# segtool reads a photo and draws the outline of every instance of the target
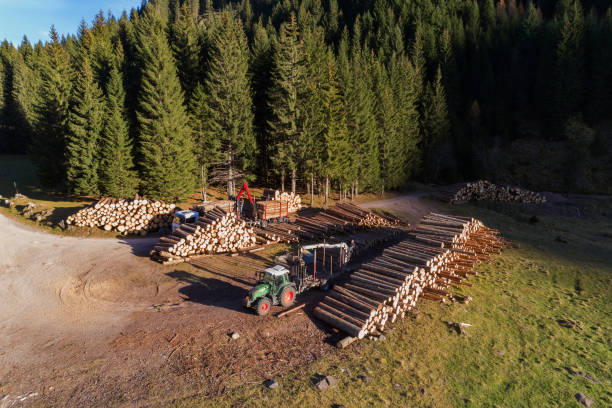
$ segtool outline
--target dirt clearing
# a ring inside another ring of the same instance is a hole
[[[310,316],[310,307],[287,317],[277,318],[272,316],[283,309],[275,307],[271,316],[261,318],[242,307],[241,301],[256,279],[255,272],[270,264],[275,254],[287,248],[279,245],[250,255],[204,257],[187,264],[164,267],[150,260],[147,254],[158,238],[128,239],[93,239],[56,236],[25,227],[0,215],[0,297],[3,301],[0,311],[0,400],[0,406],[141,406],[178,400],[196,395],[217,395],[232,387],[249,382],[259,382],[299,365],[308,363],[332,351],[341,334],[332,332]],[[401,203],[417,201],[418,194],[372,206],[408,212],[413,218],[426,211],[420,203]],[[323,294],[316,290],[300,296],[297,301],[311,304]],[[230,338],[232,331],[241,334],[237,341]]]

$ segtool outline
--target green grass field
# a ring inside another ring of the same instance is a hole
[[[394,325],[382,343],[367,340],[276,379],[280,385],[279,389],[269,390],[259,383],[244,386],[215,399],[197,397],[175,403],[174,407],[226,406],[270,407],[275,406],[332,407],[337,404],[349,407],[457,407],[578,407],[574,394],[581,392],[596,400],[594,407],[612,406],[612,315],[612,219],[603,217],[584,219],[541,216],[535,225],[525,221],[525,214],[507,207],[502,212],[470,205],[448,208],[453,211],[476,216],[489,225],[499,229],[519,247],[506,250],[491,263],[478,265],[479,275],[469,280],[475,285],[454,291],[460,295],[470,295],[474,300],[468,304],[442,304],[421,300],[416,315]],[[334,375],[339,383],[337,388],[321,392],[316,389],[312,380],[316,374]],[[446,320],[473,324],[466,329],[467,335],[460,335],[446,327]],[[563,327],[558,320],[571,320],[578,323],[574,328]],[[583,372],[598,380],[599,384],[573,373]],[[568,243],[555,241],[560,234]]]

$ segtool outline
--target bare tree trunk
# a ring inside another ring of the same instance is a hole
[[[281,191],[284,192],[285,192],[285,175],[283,171],[281,174]]]
[[[202,193],[203,201],[206,202],[207,202],[207,178],[204,173],[204,165],[201,165],[201,175]]]
[[[296,190],[296,169],[293,169],[291,174],[292,192],[293,193],[295,194]]]
[[[325,195],[324,202],[326,208],[328,204],[329,186],[329,178],[330,177],[326,176],[325,185]]]
[[[229,198],[234,196],[233,183],[233,168],[232,155],[231,146],[228,152],[228,184],[227,186],[228,190],[228,194]]]
[[[315,184],[314,178],[314,174],[312,174],[311,177],[311,187],[312,185],[311,194],[311,198],[310,203],[311,207],[313,205],[314,197],[314,182]]]
[[[357,179],[355,182],[355,196],[358,197],[359,193],[358,191],[359,183]]]

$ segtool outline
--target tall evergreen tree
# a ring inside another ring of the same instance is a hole
[[[380,186],[379,144],[378,142],[381,136],[375,114],[375,97],[373,89],[372,62],[369,56],[365,54],[354,44],[352,51],[351,64],[351,83],[345,96],[345,106],[347,113],[347,124],[352,145],[354,150],[352,154],[355,165],[357,169],[356,182],[366,188],[376,188]]]
[[[138,148],[140,152],[140,174],[143,181],[142,190],[149,198],[172,200],[180,199],[191,193],[195,186],[195,158],[192,131],[189,125],[188,115],[184,106],[184,98],[165,32],[165,25],[161,15],[152,6],[147,6],[137,25],[137,45],[143,68],[137,115],[139,126]]]
[[[260,20],[254,27],[254,37],[252,43],[252,55],[250,67],[253,89],[254,111],[254,128],[258,150],[257,164],[256,168],[259,180],[267,184],[270,184],[270,167],[271,169],[270,157],[272,150],[271,141],[269,140],[268,121],[271,120],[271,112],[269,104],[269,87],[272,75],[274,59],[274,39],[263,25]],[[270,30],[275,30],[272,26]]]
[[[71,96],[66,155],[67,173],[67,179],[70,191],[80,195],[94,195],[99,193],[99,183],[98,176],[100,156],[99,151],[100,136],[103,128],[103,113],[102,92],[95,81],[91,63],[93,39],[91,33],[83,24],[81,28],[78,49],[74,86]]]
[[[27,38],[25,36],[19,49],[21,56],[22,63],[16,65],[13,75],[13,88],[12,97],[17,105],[24,122],[21,128],[28,136],[27,140],[30,141],[35,124],[35,107],[36,99],[40,92],[40,84],[41,82],[39,73],[42,48],[40,44],[35,48],[32,48]]]
[[[133,144],[130,138],[127,121],[125,114],[125,94],[120,71],[116,62],[110,72],[106,93],[106,103],[104,119],[104,127],[102,135],[100,171],[100,188],[102,193],[108,196],[126,198],[132,196],[137,192],[138,184],[138,175],[134,169],[133,150]]]
[[[560,129],[571,114],[579,113],[584,89],[583,77],[584,73],[584,20],[580,0],[572,0],[567,11],[564,6],[558,8],[564,12],[559,18],[560,37],[556,50],[556,56],[554,69],[553,110],[553,129]]]
[[[321,159],[318,173],[326,178],[330,177],[337,182],[340,188],[344,188],[355,180],[355,163],[351,163],[351,155],[347,153],[351,150],[346,122],[346,117],[337,79],[336,66],[332,52],[327,51],[325,79],[322,85],[321,110],[323,114],[320,146],[325,148],[320,154]]]
[[[291,176],[293,192],[295,189],[298,166],[303,153],[303,145],[300,138],[303,134],[302,123],[302,107],[300,99],[300,95],[303,89],[304,74],[304,54],[303,45],[300,41],[296,16],[292,14],[289,22],[282,24],[275,62],[275,69],[273,75],[273,83],[270,98],[270,106],[273,116],[269,123],[273,140],[274,149],[272,160],[281,178],[282,189],[284,190],[284,180],[288,172]]]
[[[53,26],[50,33],[51,41],[45,48],[41,64],[41,90],[35,106],[36,117],[35,130],[35,137],[31,146],[32,155],[38,171],[38,178],[44,186],[55,187],[64,182],[66,178],[65,158],[66,152],[66,139],[69,132],[68,126],[69,106],[71,91],[72,70],[68,53],[64,49],[59,40],[59,36]]]
[[[195,89],[199,81],[201,71],[200,66],[198,45],[198,32],[196,22],[196,17],[193,13],[193,10],[186,1],[177,11],[175,19],[170,28],[171,32],[171,43],[177,66],[179,78],[187,101],[189,100]]]
[[[426,168],[425,179],[438,180],[442,166],[442,160],[449,159],[441,155],[443,143],[448,142],[450,134],[450,125],[448,115],[446,96],[443,84],[441,69],[438,68],[434,84],[428,88],[424,120],[425,126],[425,132],[423,140]]]
[[[315,177],[321,175],[320,171],[323,159],[321,148],[325,143],[320,140],[320,136],[324,133],[326,114],[323,108],[324,91],[328,81],[335,81],[335,72],[333,72],[334,78],[330,78],[330,62],[333,66],[333,60],[328,62],[328,54],[323,31],[318,29],[314,31],[307,29],[303,35],[305,70],[304,68],[303,86],[298,96],[298,102],[302,109],[302,113],[300,142],[303,146],[300,163],[297,167],[301,174],[307,176],[311,180]]]
[[[253,112],[251,94],[251,85],[248,73],[249,52],[245,33],[241,23],[233,15],[230,11],[226,10],[220,14],[216,29],[212,32],[209,68],[205,83],[208,96],[204,116],[204,137],[210,139],[218,138],[223,154],[223,160],[227,168],[228,193],[234,196],[234,183],[239,171],[251,171],[253,167],[253,160],[256,156],[256,148],[253,127]]]

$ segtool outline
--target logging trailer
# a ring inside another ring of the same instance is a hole
[[[316,287],[320,287],[324,290],[328,290],[334,279],[345,270],[345,266],[351,257],[355,245],[352,241],[350,245],[345,243],[331,244],[324,243],[302,246],[298,250],[298,255],[287,254],[277,258],[276,265],[259,272],[258,281],[243,300],[243,305],[248,308],[254,308],[258,315],[263,316],[268,314],[272,305],[280,304],[284,307],[293,306],[296,295]]]

